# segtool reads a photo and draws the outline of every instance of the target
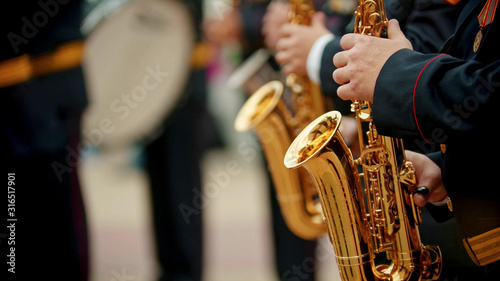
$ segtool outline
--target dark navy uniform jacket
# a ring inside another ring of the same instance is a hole
[[[423,52],[437,52],[453,33],[457,19],[462,8],[463,4],[452,5],[444,0],[417,0],[407,1],[389,0],[385,2],[385,8],[388,19],[398,19],[402,30],[410,41],[414,49]],[[335,38],[325,47],[322,58],[320,74],[322,93],[328,96],[336,97],[336,92],[339,85],[333,81],[332,74],[336,68],[333,64],[333,56],[338,52],[343,50],[340,45],[340,41],[342,34],[336,34]],[[335,109],[346,115],[350,114],[350,101],[344,101],[334,97]],[[345,33],[353,32],[353,21],[346,28]]]
[[[379,133],[396,137],[410,137],[426,141],[429,145],[446,144],[447,148],[441,160],[443,178],[445,186],[453,204],[455,215],[465,235],[471,237],[500,226],[500,199],[496,196],[498,185],[495,179],[496,169],[496,160],[500,154],[495,146],[495,114],[497,110],[500,81],[500,52],[499,32],[500,23],[498,19],[483,28],[484,37],[476,53],[473,49],[474,40],[479,30],[478,14],[485,4],[486,0],[469,0],[460,16],[454,37],[447,42],[442,54],[423,54],[406,50],[401,50],[391,56],[384,66],[378,78],[375,90],[373,116]]]
[[[49,76],[35,81],[31,80],[23,83],[0,89],[3,101],[1,118],[3,127],[0,148],[1,152],[8,151],[16,155],[28,155],[34,153],[51,152],[64,148],[67,141],[66,128],[66,116],[81,113],[87,105],[88,101],[81,68],[77,67],[66,73],[57,73],[57,77]],[[50,0],[46,1],[13,1],[8,9],[2,9],[0,20],[0,44],[1,48],[0,62],[26,54],[33,56],[44,54],[54,51],[60,45],[71,41],[82,40],[80,29],[82,18],[82,1],[66,0]],[[45,88],[50,89],[42,95]]]
[[[79,122],[87,101],[83,72],[80,65],[42,76],[6,85],[0,88],[0,166],[3,173],[15,173],[16,179],[16,243],[16,273],[9,275],[17,280],[32,280],[49,273],[53,279],[78,280],[88,280],[89,272],[89,258],[85,212],[76,170],[78,158],[68,151],[75,152],[79,143]],[[65,43],[81,40],[80,28],[82,8],[82,1],[64,0],[27,1],[11,1],[8,8],[0,10],[0,63],[16,57],[28,54],[34,57],[39,55],[52,53],[59,46]],[[52,164],[59,164],[70,168],[62,172],[54,170]],[[7,243],[0,243],[0,252],[5,253]],[[16,67],[2,69],[9,72],[19,68],[19,63]],[[56,260],[58,264],[56,269],[50,270]]]

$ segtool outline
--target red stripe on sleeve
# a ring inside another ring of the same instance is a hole
[[[414,86],[413,95],[413,101],[412,99],[413,105],[413,111],[415,122],[417,126],[417,128],[420,133],[422,138],[428,143],[431,143],[424,137],[423,133],[420,128],[417,117],[416,113],[415,104],[416,89],[420,78],[423,72],[431,62],[432,62],[436,59],[443,56],[450,56],[447,54],[442,54],[438,56],[437,56],[432,59],[423,67],[418,76]]]

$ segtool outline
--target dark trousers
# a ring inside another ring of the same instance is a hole
[[[80,117],[86,102],[85,90],[81,68],[75,69],[28,81],[13,87],[5,88],[0,90],[2,98],[0,118],[1,125],[0,154],[5,197],[9,196],[10,201],[4,200],[0,233],[0,241],[2,274],[7,273],[8,280],[33,280],[49,278],[51,280],[88,280],[88,243],[85,211],[78,178],[80,135]],[[11,267],[15,273],[7,272]],[[7,189],[8,181],[12,183]]]
[[[185,127],[189,124],[190,112],[178,113],[175,121],[167,124],[162,135],[146,147],[146,162],[150,185],[152,205],[153,224],[156,243],[156,250],[161,272],[160,280],[201,280],[202,268],[202,208],[193,207],[194,189],[201,191],[201,179],[198,155],[194,155],[192,143],[193,139],[192,132]]]
[[[185,97],[165,122],[158,137],[145,146],[146,169],[150,182],[153,222],[156,245],[156,252],[160,267],[160,280],[178,281],[182,280],[197,281],[202,280],[203,236],[203,228],[202,219],[203,211],[201,173],[201,160],[204,152],[209,148],[223,145],[212,118],[206,107],[206,92],[205,71],[192,71],[185,93]]]
[[[28,157],[10,157],[0,156],[7,162],[2,171],[6,180],[8,174],[12,175],[15,191],[15,206],[12,213],[15,221],[11,222],[5,219],[7,225],[13,224],[14,228],[7,230],[7,237],[14,237],[13,244],[2,243],[2,260],[10,251],[10,244],[15,248],[15,264],[16,274],[11,276],[17,278],[8,280],[35,280],[43,276],[50,276],[51,280],[88,280],[88,244],[86,218],[78,177],[76,171],[58,177],[52,167],[54,161],[65,164],[67,153],[62,152],[51,154],[32,155]],[[10,233],[15,230],[15,237]],[[0,233],[5,231],[4,227]]]

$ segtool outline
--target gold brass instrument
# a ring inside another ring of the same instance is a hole
[[[440,247],[422,245],[418,228],[420,221],[420,210],[413,202],[413,190],[415,186],[415,174],[412,164],[406,161],[402,140],[379,135],[372,121],[372,108],[369,102],[353,100],[352,109],[356,116],[361,149],[360,158],[354,159],[339,130],[342,117],[339,112],[333,111],[323,114],[305,128],[291,144],[284,159],[284,163],[287,168],[305,168],[314,180],[318,191],[330,239],[333,246],[341,277],[343,281],[374,280],[437,280],[441,273],[442,264]],[[385,36],[387,24],[382,0],[361,0],[356,12],[355,33],[376,36]]]
[[[321,206],[318,200],[317,191],[305,169],[289,170],[283,166],[283,158],[291,142],[304,127],[326,111],[324,100],[318,86],[314,84],[305,76],[291,74],[286,77],[286,86],[278,80],[270,81],[254,92],[240,110],[235,121],[235,130],[242,132],[252,129],[256,132],[263,149],[277,194],[277,199],[286,224],[293,233],[302,238],[312,240],[326,233],[326,227],[322,220]],[[290,0],[289,4],[290,12],[289,16],[290,22],[298,24],[310,24],[310,20],[314,12],[314,7],[311,0]]]

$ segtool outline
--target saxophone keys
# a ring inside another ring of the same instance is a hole
[[[450,198],[451,197],[447,197],[447,206],[450,212],[453,212],[453,207],[452,202]]]
[[[426,187],[422,187],[424,186],[415,188],[414,193],[418,193],[425,194],[429,193],[429,189]]]
[[[440,144],[440,148],[442,153],[445,154],[446,152],[446,147],[447,149],[446,144]]]

